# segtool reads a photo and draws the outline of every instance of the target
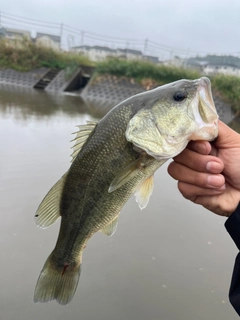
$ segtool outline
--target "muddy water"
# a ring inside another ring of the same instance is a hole
[[[75,320],[137,319],[198,320],[222,320],[238,318],[228,302],[228,290],[234,259],[237,251],[224,227],[225,218],[218,217],[183,199],[178,192],[175,182],[168,176],[165,165],[155,174],[155,190],[148,207],[141,212],[133,198],[129,201],[122,211],[117,232],[110,239],[99,232],[89,242],[83,257],[83,267],[79,285],[73,301],[66,307],[59,306],[56,302],[41,304],[33,304],[33,294],[36,281],[43,264],[54,246],[58,234],[59,222],[45,230],[38,229],[34,223],[33,216],[39,203],[47,191],[68,168],[70,159],[70,148],[71,132],[75,131],[74,126],[93,118],[88,112],[86,107],[78,97],[49,96],[41,92],[32,93],[0,91],[0,211],[1,215],[0,232],[0,320],[40,320],[44,319]]]

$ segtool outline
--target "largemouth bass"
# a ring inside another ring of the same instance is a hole
[[[73,297],[78,284],[82,262],[82,254],[87,242],[92,235],[100,230],[107,235],[111,235],[116,231],[119,214],[123,206],[134,192],[141,209],[146,207],[153,190],[153,174],[165,161],[181,152],[190,140],[212,140],[216,138],[218,133],[218,117],[211,94],[211,85],[209,79],[203,77],[196,80],[180,80],[134,96],[117,105],[97,123],[89,122],[85,125],[79,126],[73,149],[73,160],[69,169],[57,183],[52,187],[39,206],[35,216],[36,224],[44,229],[61,217],[61,224],[58,239],[55,247],[44,265],[37,282],[34,297],[34,302],[44,302],[56,299],[62,305],[69,303]]]

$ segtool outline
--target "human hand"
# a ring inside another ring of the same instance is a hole
[[[187,199],[195,203],[203,206],[209,210],[219,215],[226,216],[230,216],[232,212],[236,209],[240,201],[240,135],[219,120],[219,134],[217,140],[211,143],[204,141],[191,141],[186,149],[172,160],[175,160],[168,165],[168,172],[174,179],[178,180],[178,187],[183,196]]]

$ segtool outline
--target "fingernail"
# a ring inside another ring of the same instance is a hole
[[[206,168],[208,172],[216,173],[220,173],[222,169],[222,165],[220,163],[213,161],[211,161],[206,164]]]
[[[220,187],[222,187],[223,182],[224,184],[224,178],[220,175],[210,175],[207,177],[207,181],[209,185],[209,186],[216,187],[222,186]]]

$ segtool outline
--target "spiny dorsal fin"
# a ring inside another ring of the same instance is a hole
[[[138,187],[135,193],[135,198],[141,210],[145,208],[146,207],[153,192],[154,184],[154,179],[153,175],[152,175],[141,183]]]
[[[101,232],[108,236],[112,236],[116,231],[118,222],[119,215],[116,215],[118,216],[114,219],[106,226],[101,230]]]
[[[57,181],[54,185],[49,191],[40,204],[35,215],[34,219],[37,225],[41,228],[46,228],[56,221],[60,216],[60,203],[62,192],[65,182],[67,174],[68,173],[65,173],[60,180]]]
[[[72,148],[73,150],[72,155],[71,153],[72,159],[71,163],[72,162],[74,161],[77,155],[93,130],[94,130],[97,124],[97,122],[91,121],[87,121],[87,124],[85,125],[81,125],[77,126],[79,129],[79,131],[72,133],[77,135],[76,136],[71,142],[74,141],[74,144]]]

